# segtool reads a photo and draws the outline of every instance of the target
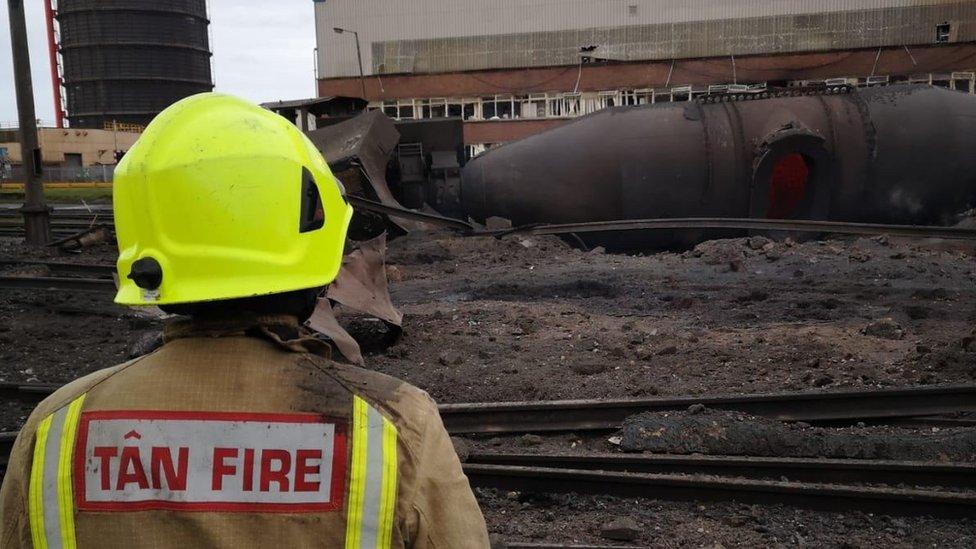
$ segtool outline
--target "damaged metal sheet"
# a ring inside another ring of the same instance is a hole
[[[329,287],[325,296],[319,299],[313,314],[307,323],[309,327],[331,339],[341,354],[352,363],[364,365],[360,344],[339,324],[333,302],[347,308],[379,319],[385,323],[390,330],[391,339],[395,340],[400,335],[403,316],[394,306],[390,296],[385,264],[386,238],[385,233],[373,239],[359,243],[358,248],[344,257],[342,267],[337,277]]]
[[[338,322],[328,298],[323,297],[318,299],[314,312],[306,322],[307,327],[329,338],[334,344],[337,350],[351,363],[359,365],[365,364],[359,345],[356,341]]]
[[[379,111],[367,111],[355,117],[337,124],[312,131],[307,134],[312,142],[320,151],[349,194],[361,196],[395,208],[404,208],[393,195],[386,181],[387,166],[400,138],[392,120]],[[394,224],[406,231],[424,229],[424,223],[413,220],[390,216]]]
[[[328,288],[327,297],[351,309],[373,316],[398,327],[402,326],[402,313],[393,306],[389,291],[385,265],[386,235],[382,234],[377,238],[359,243],[359,248],[344,257],[342,267],[336,279]]]

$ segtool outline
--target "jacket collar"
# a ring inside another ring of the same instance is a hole
[[[297,317],[288,315],[271,315],[259,316],[248,316],[204,318],[185,317],[170,321],[164,326],[163,335],[164,343],[186,338],[256,337],[270,341],[282,348],[293,352],[310,353],[331,358],[331,346],[326,342],[316,338],[298,322]]]

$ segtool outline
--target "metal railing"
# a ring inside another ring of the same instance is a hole
[[[114,165],[93,165],[80,167],[66,167],[44,166],[42,170],[42,182],[113,182]],[[0,184],[20,183],[24,181],[24,168],[18,165],[6,170],[0,169]]]

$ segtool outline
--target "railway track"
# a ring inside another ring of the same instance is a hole
[[[733,502],[764,505],[779,504],[829,511],[855,511],[892,515],[921,515],[959,518],[976,516],[976,493],[835,484],[763,480],[693,475],[636,473],[613,471],[479,464],[464,464],[463,469],[473,487],[546,493],[570,492],[663,500]]]
[[[787,460],[774,458],[683,456],[530,456],[514,454],[478,454],[462,466],[473,487],[548,493],[569,492],[679,501],[730,501],[765,505],[779,504],[830,511],[856,511],[893,515],[923,515],[945,517],[971,517],[976,515],[976,493],[927,489],[839,484],[834,481],[863,483],[884,480],[901,484],[928,484],[972,487],[975,466],[968,464],[936,464],[932,463],[842,460]],[[791,480],[762,480],[740,477],[772,473],[780,467],[789,474],[817,469],[823,474],[812,483]],[[17,432],[0,433],[0,465],[6,466]],[[850,477],[830,472],[837,468],[850,473]],[[755,469],[749,469],[747,463],[756,463]],[[514,461],[531,465],[513,465]]]
[[[27,269],[38,267],[50,273],[51,276],[0,275],[0,288],[28,290],[60,290],[111,293],[117,291],[114,279],[115,265],[74,263],[39,260],[0,260],[0,272],[19,269]]]
[[[976,229],[930,225],[883,224],[817,220],[787,220],[756,218],[678,218],[628,219],[594,222],[558,224],[533,224],[498,230],[483,230],[463,220],[408,209],[392,207],[358,196],[349,196],[350,203],[356,208],[398,218],[405,218],[455,229],[472,236],[493,236],[500,237],[513,234],[559,235],[645,230],[686,230],[719,229],[783,231],[866,236],[884,234],[894,236],[925,239],[930,238],[976,240]],[[106,224],[111,230],[114,223],[113,211],[109,208],[100,207],[94,210],[55,208],[51,216],[52,230],[73,231],[83,230],[97,223]],[[0,213],[0,235],[14,234],[20,230],[20,213],[14,209],[2,209]]]
[[[115,271],[115,265],[103,264],[75,263],[40,260],[6,260],[0,259],[0,271],[15,268],[25,268],[33,266],[43,267],[53,275],[60,277],[77,276],[92,278],[104,278],[111,279]]]
[[[472,453],[465,462],[470,464],[591,470],[654,474],[691,474],[758,479],[787,479],[794,481],[839,484],[878,484],[967,488],[976,488],[976,464],[878,460],[692,455],[636,454],[604,454],[586,455],[564,454],[486,453]]]
[[[113,293],[117,290],[114,281],[110,279],[102,278],[49,277],[0,276],[0,288],[23,290],[49,290],[62,291],[66,290],[92,292]]]
[[[439,410],[446,427],[453,434],[515,434],[535,432],[584,431],[608,431],[618,429],[626,418],[643,412],[684,410],[694,404],[703,404],[709,408],[734,411],[785,421],[799,421],[842,424],[870,420],[887,423],[922,424],[933,422],[945,427],[972,427],[972,420],[933,416],[963,412],[976,412],[976,385],[948,385],[866,390],[844,390],[809,392],[687,396],[631,400],[591,400],[440,404]],[[0,383],[0,399],[38,402],[58,388],[56,384],[34,383]]]
[[[736,411],[785,421],[832,422],[909,418],[976,411],[976,385],[952,385],[887,389],[853,390],[737,395],[664,397],[648,399],[575,400],[557,401],[444,404],[440,405],[440,414],[451,433],[488,434],[563,431],[615,430],[628,417],[645,412],[683,410],[694,404],[702,404],[712,409]]]

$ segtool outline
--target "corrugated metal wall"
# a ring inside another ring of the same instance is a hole
[[[935,43],[935,24],[951,22],[953,41],[976,41],[976,2],[931,0],[421,0],[331,0],[315,4],[320,77],[357,76],[355,44],[352,34],[334,34],[333,26],[359,31],[366,73],[432,72],[576,64],[581,46],[597,46],[594,57],[623,60],[640,60],[776,53]]]

